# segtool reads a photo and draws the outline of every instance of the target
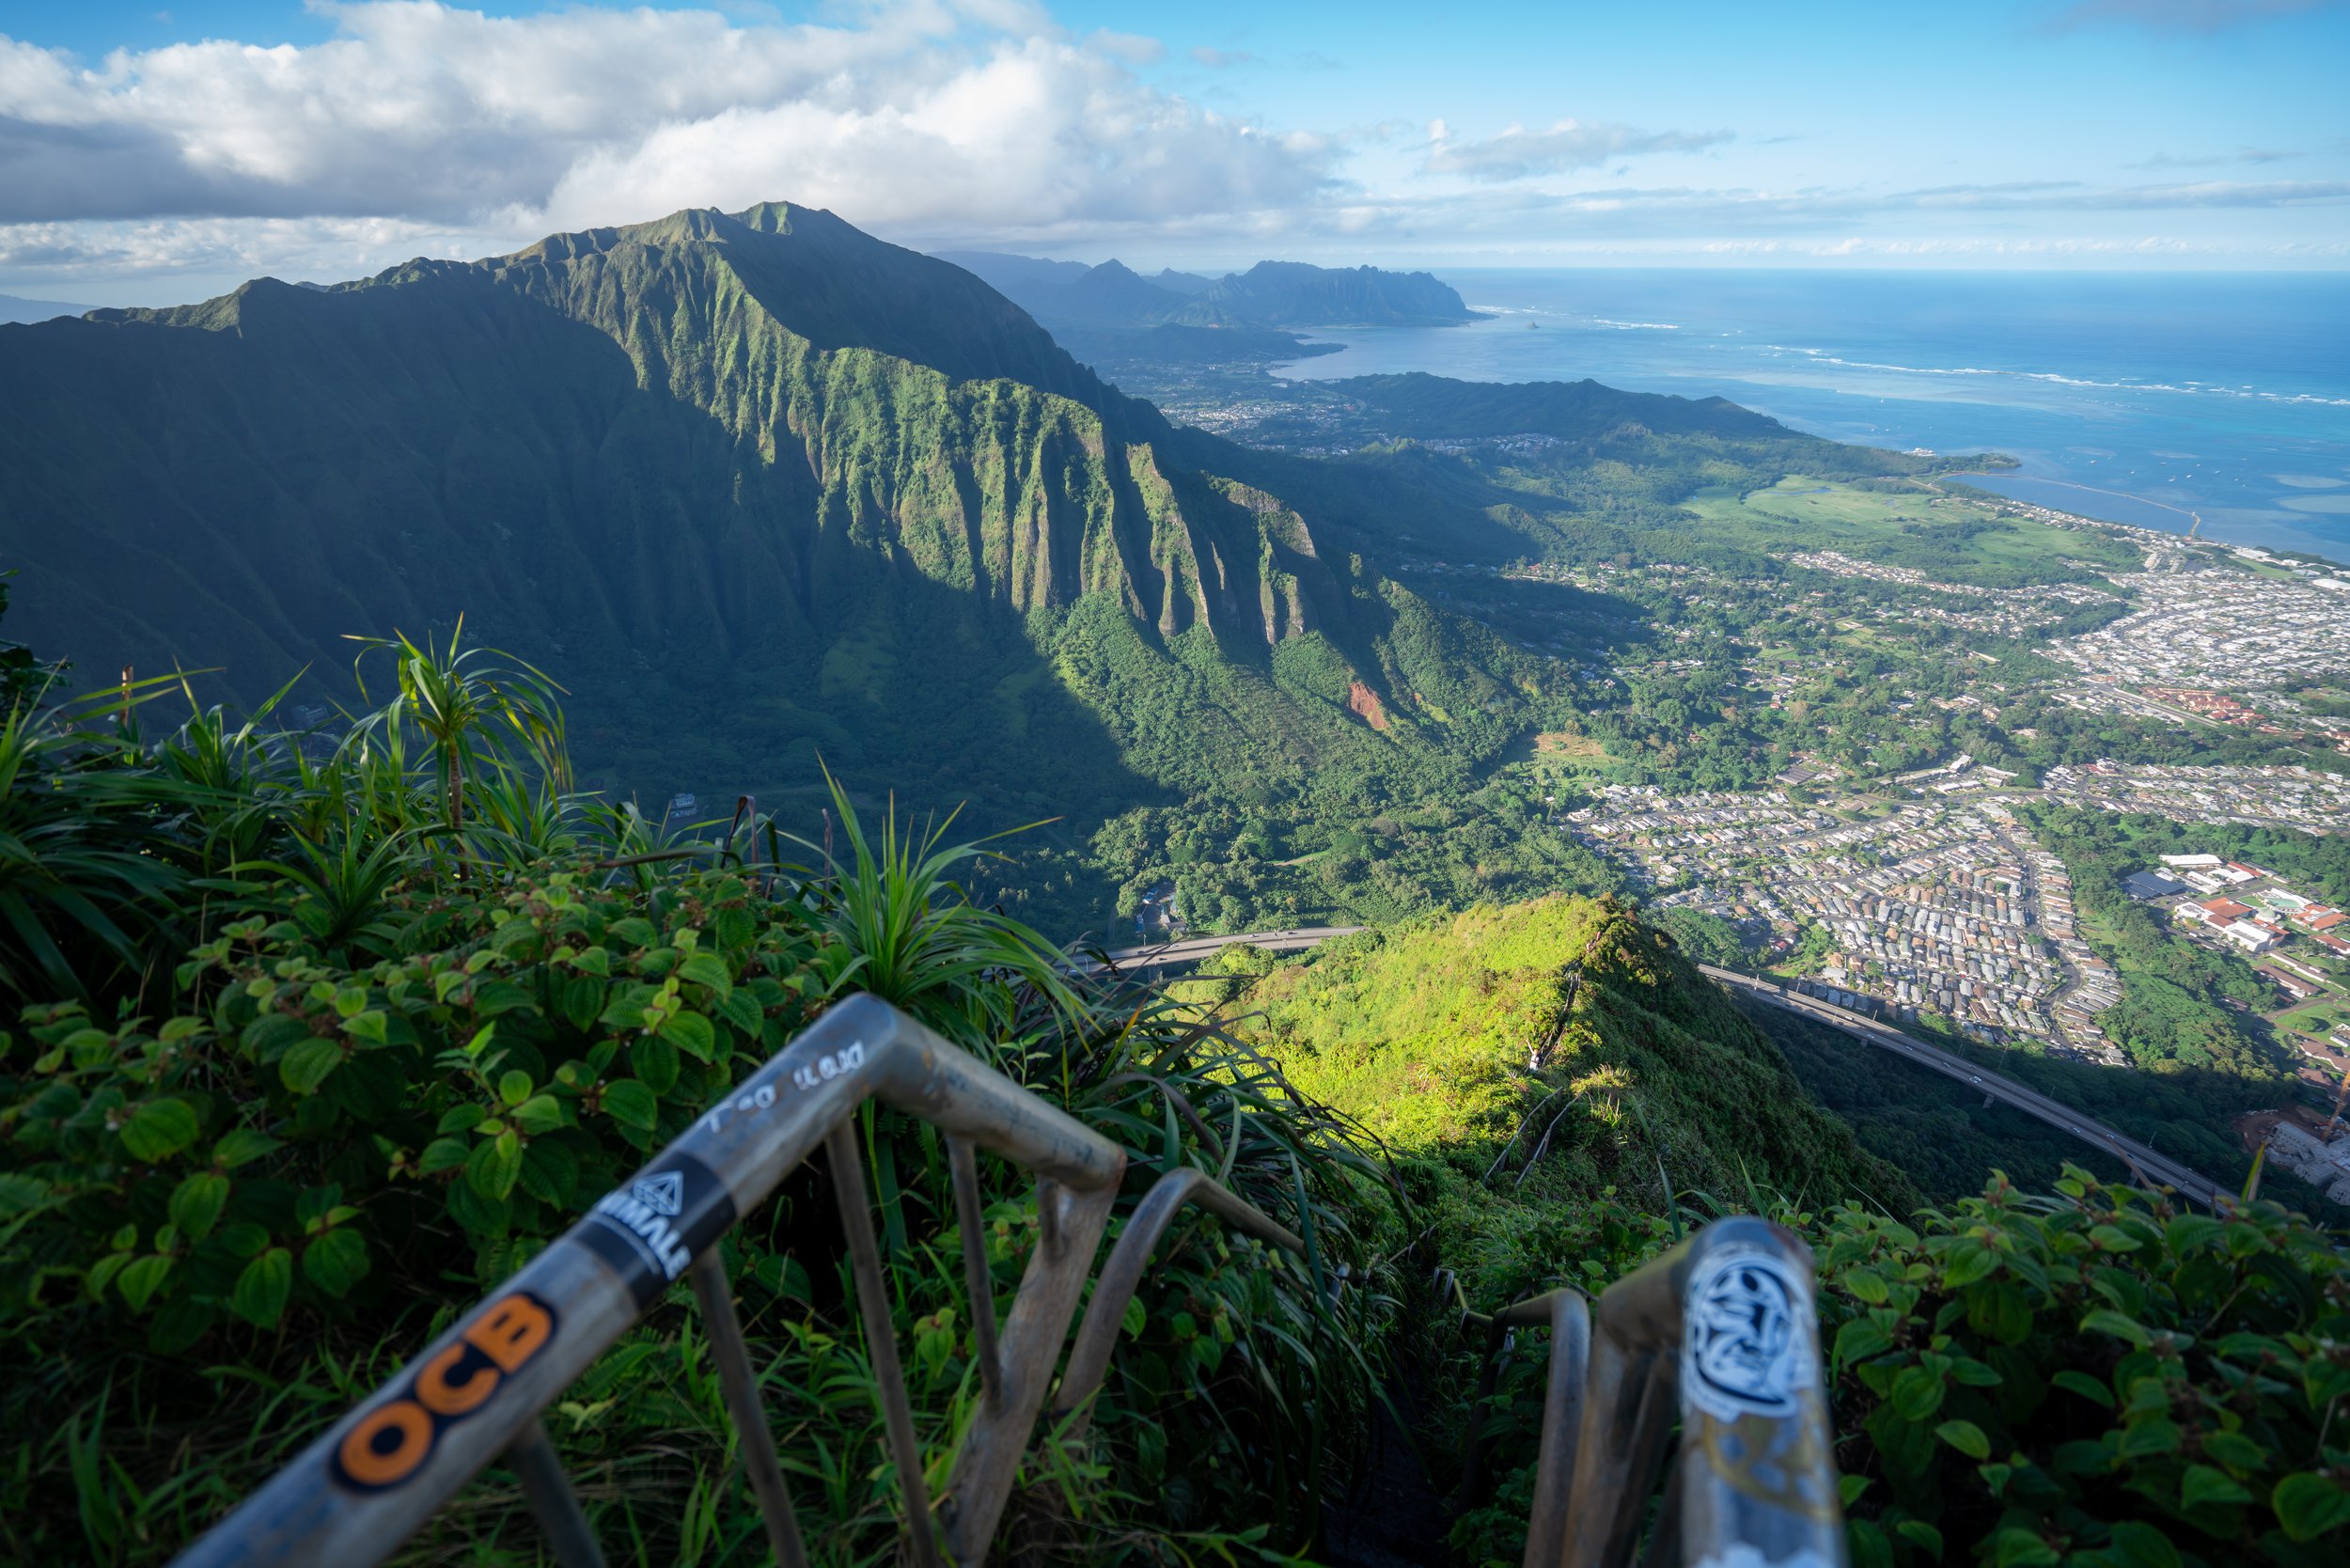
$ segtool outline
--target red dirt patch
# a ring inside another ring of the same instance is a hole
[[[1350,683],[1346,702],[1347,709],[1363,719],[1375,730],[1384,731],[1389,729],[1389,722],[1378,695],[1357,679]]]

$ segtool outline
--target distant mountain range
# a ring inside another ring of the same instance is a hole
[[[350,634],[467,635],[533,662],[566,686],[584,770],[654,805],[680,788],[717,802],[810,785],[819,753],[855,787],[938,804],[972,798],[984,823],[1059,816],[1067,853],[1119,812],[1186,802],[1450,797],[1534,719],[1560,676],[1543,662],[1399,584],[1380,562],[1402,557],[1505,560],[1541,550],[1551,523],[1440,463],[1328,463],[1251,449],[1169,422],[1078,365],[1025,310],[964,268],[879,242],[826,212],[782,203],[554,236],[514,255],[474,262],[419,260],[323,290],[259,279],[206,304],[0,326],[0,558],[18,571],[6,635],[76,663],[75,687],[108,684],[120,669],[226,668],[198,688],[253,702],[308,667],[313,699],[352,697]],[[1430,377],[1363,384],[1360,401],[1399,431],[1557,428],[1608,463],[1651,461],[1669,430],[1710,449],[1840,451],[1731,406],[1573,386],[1496,393]],[[1458,305],[1434,279],[1267,266],[1205,287],[1189,300],[1235,321]],[[1173,290],[1118,268],[1036,274],[1103,316]],[[1167,321],[1148,330],[1218,336],[1279,328]],[[1063,913],[1096,907],[1062,870]]]
[[[0,323],[35,322],[60,317],[81,316],[93,307],[81,305],[0,294]]]
[[[1094,266],[999,253],[957,251],[940,257],[975,274],[1025,308],[1079,358],[1092,360],[1138,356],[1229,362],[1292,358],[1314,352],[1294,332],[1321,327],[1455,324],[1480,319],[1451,288],[1427,273],[1401,274],[1370,267],[1342,270],[1272,260],[1214,280],[1167,269],[1148,279],[1115,259]]]

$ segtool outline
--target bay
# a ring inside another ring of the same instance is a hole
[[[1973,481],[2039,505],[2212,538],[2350,561],[2350,276],[2322,273],[1843,272],[1760,269],[1446,269],[1439,274],[1489,319],[1457,327],[1324,329],[1311,335],[1343,351],[1278,367],[1277,374],[1314,381],[1411,369],[1481,381],[1593,380],[1632,390],[1726,398],[1815,434],[1899,449],[2006,452],[2023,467]]]

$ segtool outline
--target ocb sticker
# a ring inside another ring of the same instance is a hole
[[[559,1324],[555,1309],[527,1291],[514,1291],[493,1301],[468,1323],[455,1341],[430,1356],[402,1384],[398,1394],[368,1410],[337,1445],[329,1466],[336,1481],[351,1490],[379,1492],[404,1483],[431,1458],[442,1433],[482,1408],[505,1383],[535,1358],[553,1339]]]

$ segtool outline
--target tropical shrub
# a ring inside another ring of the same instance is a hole
[[[2068,1168],[2055,1196],[2027,1197],[1999,1178],[1950,1214],[1924,1212],[1913,1226],[1853,1206],[1830,1217],[1822,1233],[1823,1332],[1832,1348],[1833,1391],[1855,1563],[1907,1566],[1965,1553],[2003,1567],[2170,1568],[2181,1564],[2340,1562],[2350,1544],[2350,1269],[2340,1239],[2272,1203],[2252,1202],[2217,1218]]]
[[[533,682],[459,650],[400,644],[396,695],[329,738],[200,711],[159,740],[139,732],[160,685],[14,717],[5,808],[76,853],[27,855],[15,869],[64,919],[0,929],[16,1018],[0,1032],[0,1357],[20,1370],[0,1391],[0,1557],[146,1562],[166,1559],[840,994],[873,988],[1130,1147],[1133,1179],[1114,1226],[1156,1173],[1197,1163],[1313,1241],[1307,1259],[1269,1256],[1193,1213],[1162,1241],[1086,1442],[1044,1445],[1010,1525],[1034,1552],[1173,1557],[1301,1545],[1362,1432],[1383,1299],[1332,1281],[1364,1266],[1386,1206],[1375,1166],[1260,1057],[1158,999],[1073,982],[1036,933],[962,897],[953,878],[978,852],[887,819],[870,839],[837,791],[848,858],[779,869],[784,836],[745,811],[719,837],[694,843],[562,792],[561,713]],[[903,1525],[822,1168],[805,1171],[723,1243],[810,1541],[828,1561],[893,1557]],[[601,1532],[640,1558],[722,1558],[760,1538],[704,1339],[681,1289],[600,1361],[547,1417]],[[938,1481],[978,1398],[944,1146],[929,1126],[869,1105],[862,1118],[891,1297],[927,1462]],[[407,1559],[499,1560],[536,1555],[513,1486],[492,1472],[440,1516]],[[1038,1235],[1034,1194],[1015,1170],[982,1158],[987,1249],[1003,1311]],[[117,899],[125,868],[150,881]]]

